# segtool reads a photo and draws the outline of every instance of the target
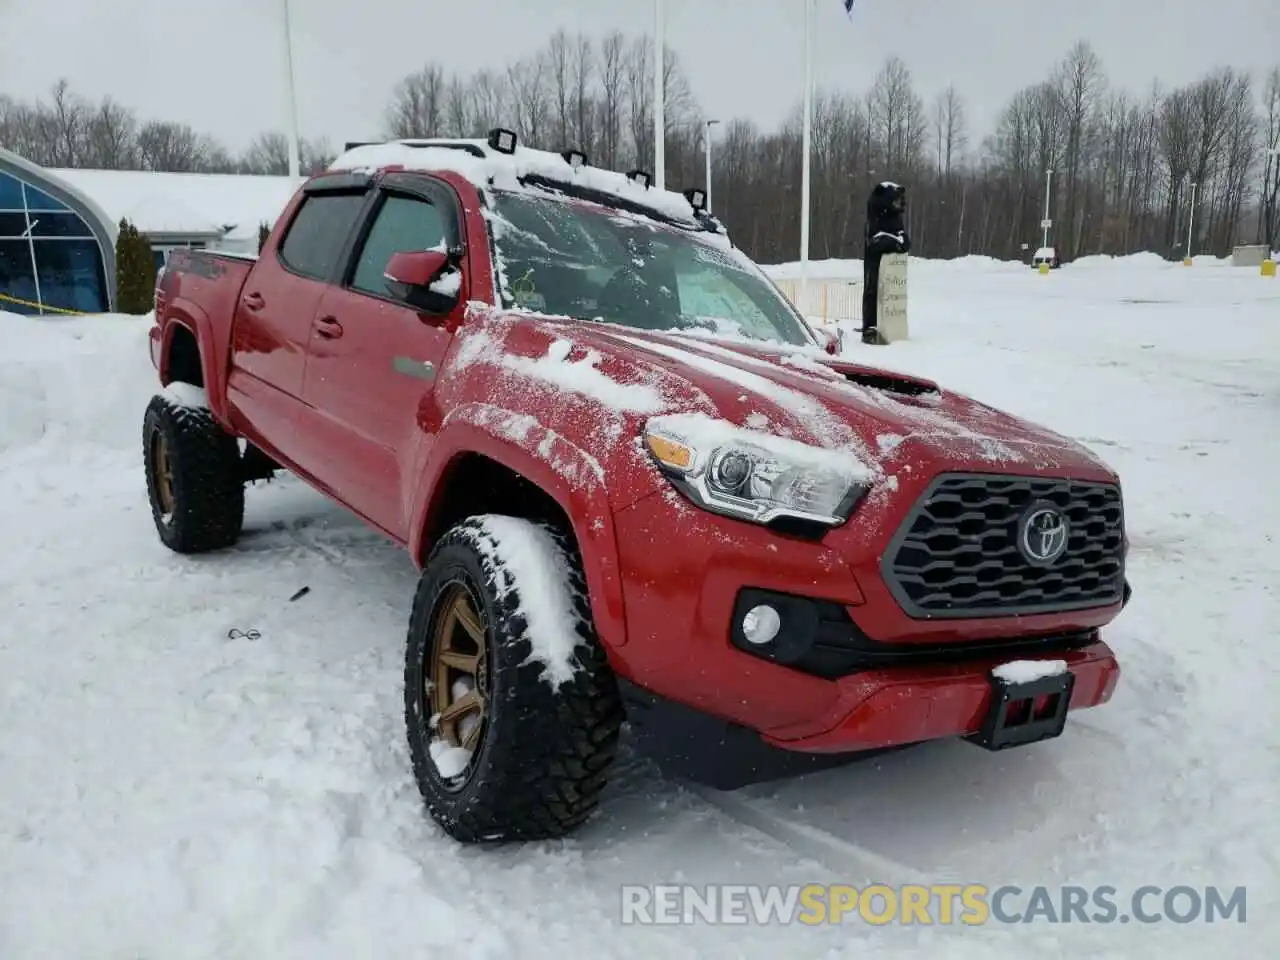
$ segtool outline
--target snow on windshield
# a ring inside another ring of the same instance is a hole
[[[736,250],[698,232],[660,225],[644,218],[581,203],[524,192],[494,191],[489,218],[499,256],[500,285],[506,306],[648,330],[704,330],[722,335],[807,346],[812,340],[792,309],[749,259]]]

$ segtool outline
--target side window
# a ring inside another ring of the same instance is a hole
[[[446,241],[445,220],[439,208],[425,200],[392,194],[388,194],[378,212],[360,253],[351,282],[352,289],[378,296],[386,296],[388,292],[384,275],[386,267],[392,255],[401,252],[422,251],[443,247]]]
[[[330,279],[339,260],[351,229],[361,212],[365,197],[363,193],[315,194],[306,198],[288,230],[280,251],[280,257],[289,268],[308,277],[323,281]]]

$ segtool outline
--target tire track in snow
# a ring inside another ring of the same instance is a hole
[[[934,881],[911,867],[810,824],[782,817],[767,810],[761,805],[744,800],[731,793],[693,784],[681,783],[683,787],[740,825],[762,834],[790,849],[801,857],[823,866],[837,876],[851,878],[861,875],[869,882],[883,883],[893,886],[905,884],[928,884]]]

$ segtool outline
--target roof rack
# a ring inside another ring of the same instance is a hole
[[[672,226],[718,234],[725,232],[722,222],[705,210],[705,194],[700,188],[684,191],[692,209],[692,217],[681,218],[663,212],[655,206],[623,196],[611,191],[585,186],[572,180],[540,173],[528,173],[518,178],[521,184],[653,219]],[[490,131],[486,140],[471,140],[460,138],[406,138],[384,141],[347,143],[346,150],[392,143],[411,148],[456,150],[480,159],[514,154],[517,141],[516,133],[502,128],[496,128]],[[587,165],[587,156],[577,149],[561,151],[559,155],[574,168]],[[630,180],[641,183],[647,188],[652,181],[647,172],[636,170],[624,175]]]

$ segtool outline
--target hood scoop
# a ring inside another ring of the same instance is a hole
[[[831,363],[830,366],[845,377],[849,382],[862,387],[894,393],[909,397],[940,396],[941,390],[936,382],[903,374],[843,363]]]

